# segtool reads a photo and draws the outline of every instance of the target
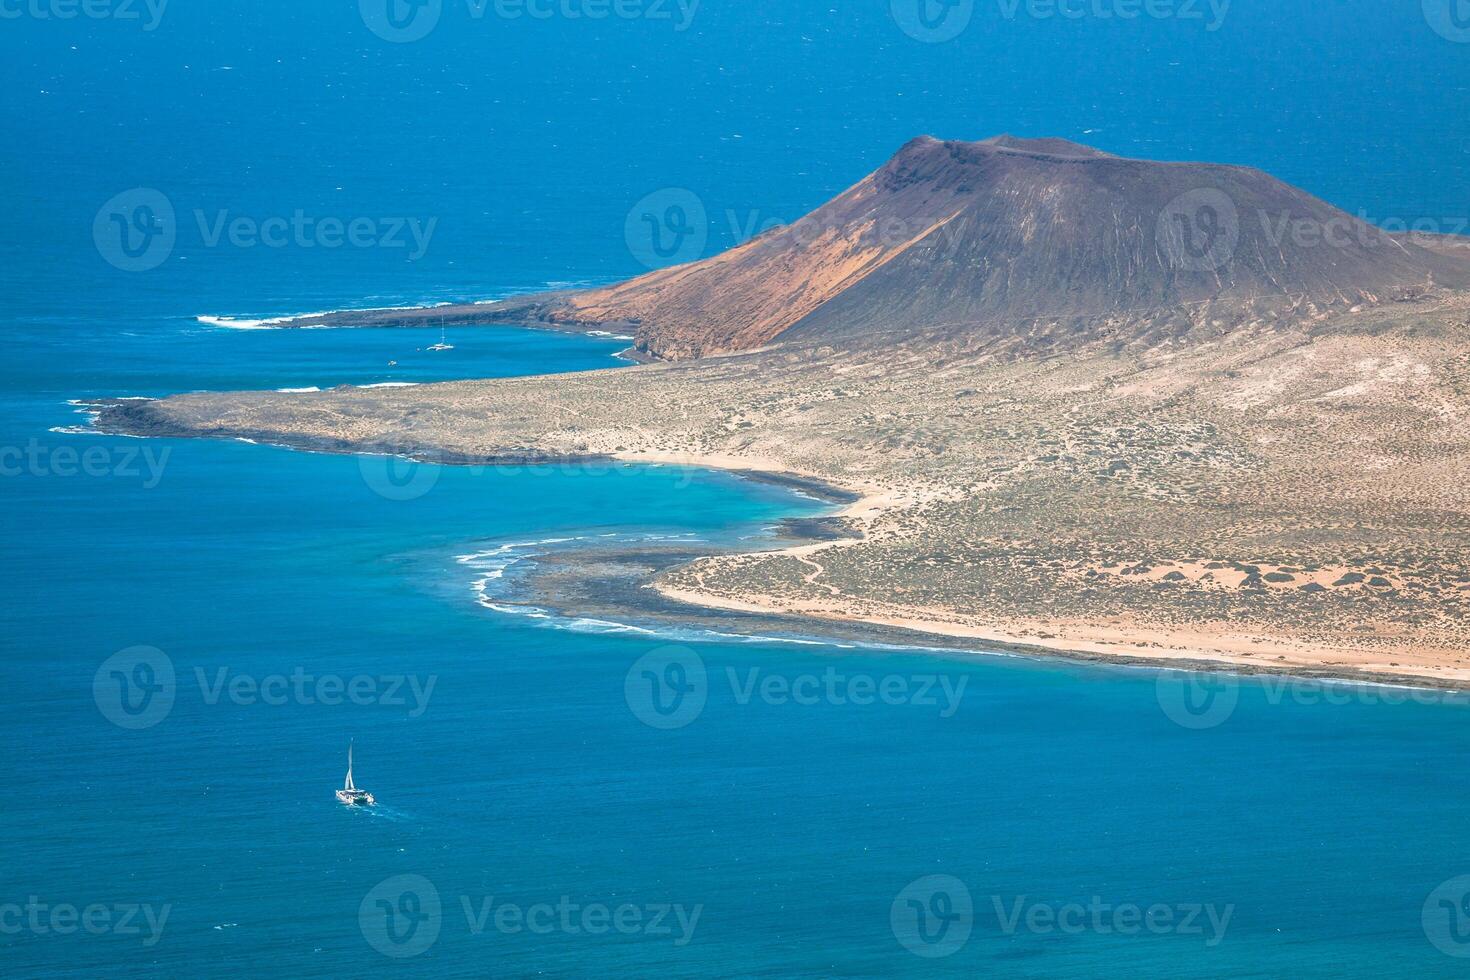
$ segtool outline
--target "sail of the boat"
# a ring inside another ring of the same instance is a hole
[[[349,762],[344,789],[351,791],[356,789],[353,779],[352,768],[352,744],[350,741],[349,746]]]

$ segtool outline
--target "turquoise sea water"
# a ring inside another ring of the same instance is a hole
[[[711,251],[758,222],[795,217],[879,164],[910,135],[1061,134],[1120,153],[1252,163],[1373,217],[1456,223],[1470,205],[1470,123],[1463,111],[1470,50],[1428,27],[1418,3],[1237,4],[1216,32],[1181,22],[1009,19],[980,4],[967,31],[942,45],[916,42],[882,6],[785,9],[707,2],[684,32],[653,20],[479,19],[447,3],[442,27],[420,43],[389,45],[367,32],[352,5],[171,4],[155,31],[115,19],[10,18],[0,23],[5,224],[0,229],[0,491],[5,529],[0,555],[0,976],[484,976],[1451,976],[1463,972],[1467,916],[1470,708],[1381,690],[1184,679],[1161,672],[794,642],[711,640],[495,612],[474,591],[502,548],[569,537],[685,536],[717,545],[822,505],[726,475],[655,468],[418,469],[233,442],[141,441],[51,431],[86,424],[69,399],[239,388],[298,388],[614,368],[618,341],[518,331],[450,329],[454,352],[424,353],[433,331],[226,331],[193,318],[477,298],[640,271],[624,222],[635,202],[666,187],[691,189],[706,207]],[[438,220],[428,248],[210,245],[196,218],[289,218],[298,210],[315,217]],[[158,269],[130,274],[107,263],[93,242],[94,217],[107,199],[137,186],[161,191],[178,211],[177,245]],[[352,812],[334,802],[349,738],[378,809]]]
[[[1387,704],[1361,691],[1327,704],[1322,691],[1244,684],[1223,724],[1194,731],[1171,718],[1213,720],[1208,700],[1183,713],[1155,672],[773,642],[680,643],[672,657],[704,663],[703,709],[683,728],[660,729],[635,666],[668,638],[498,614],[478,605],[462,555],[571,535],[688,534],[714,541],[820,505],[723,475],[655,468],[442,470],[428,492],[407,501],[380,496],[376,462],[228,442],[128,440],[47,432],[76,422],[64,395],[376,380],[385,352],[409,350],[423,335],[403,332],[241,333],[163,320],[112,342],[110,363],[57,372],[50,324],[17,324],[6,397],[7,444],[106,448],[118,473],[66,476],[63,465],[7,479],[7,600],[0,769],[4,902],[169,910],[156,945],[140,913],[141,935],[21,932],[0,937],[8,975],[228,975],[247,962],[288,976],[352,976],[392,966],[373,946],[417,953],[403,967],[424,975],[851,975],[984,971],[1012,975],[1449,975],[1457,965],[1427,942],[1420,911],[1431,889],[1466,870],[1460,814],[1470,800],[1457,760],[1470,748],[1465,705]],[[500,329],[456,335],[453,368],[478,375],[604,366],[616,343]],[[973,911],[969,939],[947,958],[918,958],[899,944],[890,908],[905,887],[934,874],[964,881]],[[157,723],[134,731],[111,723],[119,702],[92,688],[104,659],[141,644],[163,651],[176,672],[173,706]],[[1045,910],[1096,901],[1111,906],[1213,907],[1225,928],[1151,935],[1044,929]],[[360,906],[386,880],[395,904],[424,880],[440,897],[432,946],[393,946]],[[699,911],[688,943],[634,929],[587,935],[581,907],[635,907],[649,928],[663,905]],[[356,738],[359,781],[382,801],[375,812],[351,812],[332,801],[348,738]],[[573,926],[535,934],[500,909],[566,903]],[[317,678],[372,678],[359,703],[324,704]],[[849,704],[862,677],[908,685],[896,703]],[[270,692],[220,686],[301,674],[308,688]],[[152,450],[163,469],[126,473],[131,449]],[[1005,929],[1017,902],[1042,925]]]
[[[389,967],[373,939],[421,975],[874,975],[988,971],[1009,975],[1449,975],[1458,964],[1428,944],[1420,916],[1428,892],[1466,869],[1461,820],[1470,796],[1456,762],[1470,747],[1465,705],[1386,704],[1362,691],[1325,704],[1322,692],[1244,684],[1223,724],[1196,731],[1171,719],[1214,719],[1207,699],[1182,714],[1155,672],[771,642],[680,643],[673,659],[696,652],[706,671],[703,708],[686,726],[666,730],[641,690],[640,658],[668,647],[668,638],[498,614],[478,605],[462,555],[571,535],[689,534],[713,541],[820,505],[726,476],[654,468],[442,470],[429,491],[406,501],[381,496],[377,462],[229,442],[143,441],[47,432],[76,422],[66,395],[379,379],[384,356],[424,341],[407,332],[243,333],[160,320],[110,341],[108,362],[58,370],[52,324],[16,324],[5,409],[7,444],[106,449],[117,473],[66,475],[62,464],[5,479],[7,598],[0,769],[4,902],[169,910],[157,944],[142,935],[23,931],[0,936],[8,976],[229,975],[248,962],[290,976],[345,976]],[[604,366],[616,343],[500,329],[455,335],[454,369],[478,375]],[[1117,906],[1230,909],[1224,931],[1128,935],[1004,927],[1013,910],[1089,904]],[[908,885],[936,874],[964,881],[973,911],[968,941],[944,959],[911,956],[893,930],[890,907]],[[113,725],[119,702],[92,687],[104,659],[142,644],[163,652],[177,673],[172,708],[137,731]],[[361,905],[386,880],[395,903],[427,880],[441,900],[432,946],[394,946]],[[634,906],[648,926],[664,905],[699,911],[690,942],[638,930],[587,935],[580,908]],[[350,812],[332,801],[348,738],[356,738],[359,781],[382,800],[376,812]],[[540,934],[495,916],[566,901],[574,928]],[[359,703],[323,704],[317,678],[372,678]],[[896,703],[849,704],[855,677],[908,685]],[[308,691],[220,687],[302,675]],[[124,454],[152,450],[157,472]]]

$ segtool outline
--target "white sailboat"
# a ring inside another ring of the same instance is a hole
[[[336,791],[336,796],[339,801],[349,806],[366,806],[375,805],[376,801],[372,793],[356,788],[353,777],[353,748],[351,740],[349,746],[349,762],[344,787]]]
[[[445,340],[445,335],[444,328],[441,324],[441,337],[439,342],[426,348],[426,350],[433,351],[441,351],[454,349],[453,345],[449,345]]]

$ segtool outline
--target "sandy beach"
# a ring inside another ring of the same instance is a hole
[[[1399,684],[1419,682],[1434,688],[1470,690],[1470,668],[1448,665],[1440,657],[1407,651],[1390,659],[1347,648],[1331,648],[1276,636],[1238,633],[1223,625],[1217,629],[1161,630],[1142,625],[1042,619],[986,620],[979,616],[959,618],[947,611],[852,600],[837,594],[822,600],[779,600],[753,592],[732,595],[655,579],[650,586],[669,599],[698,606],[767,616],[802,617],[834,623],[875,625],[941,638],[979,641],[1003,650],[1130,663],[1153,662],[1160,666],[1328,677]],[[706,456],[652,451],[616,454],[618,459],[662,465],[692,466],[797,479],[819,485],[822,481],[813,475],[785,474],[776,459],[716,454]],[[865,492],[849,487],[861,496],[832,515],[862,529],[901,503],[892,491]],[[814,584],[822,569],[820,557],[828,551],[861,543],[857,536],[830,541],[800,544],[763,554],[800,559],[814,570],[806,579]],[[719,565],[722,556],[708,556],[696,564]],[[696,581],[702,579],[697,567],[691,572]]]

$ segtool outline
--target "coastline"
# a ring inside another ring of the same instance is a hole
[[[278,315],[256,318],[213,315],[195,317],[198,321],[230,329],[306,329],[378,327],[411,329],[438,326],[499,326],[583,334],[633,333],[641,326],[637,319],[622,317],[575,316],[564,301],[579,292],[600,287],[590,283],[584,287],[572,288],[538,289],[493,300],[465,302],[445,302],[434,305],[373,307]]]
[[[1218,673],[1245,677],[1266,676],[1328,684],[1363,685],[1470,694],[1470,683],[1416,674],[1319,667],[1308,663],[1279,664],[1226,658],[1209,651],[1140,649],[1120,640],[1114,648],[967,627],[945,630],[945,624],[898,617],[843,616],[740,601],[671,587],[657,581],[662,573],[692,562],[765,551],[730,550],[711,556],[708,549],[677,541],[659,544],[624,542],[565,547],[524,558],[529,571],[518,580],[519,594],[481,602],[503,613],[509,607],[552,612],[557,618],[670,634],[676,642],[742,638],[750,641],[815,643],[887,653],[955,657],[1014,657],[1044,663]],[[780,550],[814,549],[838,539],[808,525],[837,518],[786,518],[776,529]],[[758,478],[746,473],[734,473],[744,479]]]
[[[603,453],[502,452],[482,454],[450,451],[430,445],[313,437],[298,433],[242,428],[198,429],[172,422],[152,409],[153,400],[99,399],[84,403],[96,413],[96,430],[120,435],[248,440],[305,451],[352,455],[393,455],[435,464],[499,466],[615,462],[718,470],[814,496],[838,507],[817,534],[789,534],[780,547],[763,551],[683,554],[679,563],[648,562],[635,588],[615,589],[621,607],[600,605],[607,590],[578,589],[575,605],[596,604],[595,613],[615,614],[619,608],[672,623],[714,613],[726,625],[743,617],[765,628],[825,639],[855,640],[924,651],[946,650],[974,655],[993,653],[1086,663],[1289,676],[1331,681],[1413,686],[1470,692],[1470,668],[1437,669],[1432,660],[1398,653],[1388,663],[1360,651],[1315,649],[1299,642],[1259,636],[1241,638],[1199,630],[1164,632],[1137,625],[1119,626],[1053,621],[967,621],[945,611],[860,601],[838,596],[819,602],[781,602],[763,593],[732,595],[673,585],[662,579],[667,572],[742,555],[797,556],[812,565],[811,555],[860,543],[875,520],[911,501],[900,492],[854,480],[845,485],[828,475],[796,471],[779,459],[755,454],[632,450]],[[648,555],[629,552],[612,562],[631,568]]]
[[[1470,669],[1437,670],[1429,659],[1415,664],[1407,653],[1388,663],[1376,663],[1359,651],[1317,649],[1318,657],[1303,656],[1313,648],[1296,641],[1264,637],[1230,638],[1203,631],[1158,631],[1143,627],[1118,628],[1046,621],[979,624],[946,617],[942,611],[913,608],[875,611],[870,603],[778,602],[767,597],[744,595],[736,598],[709,591],[675,586],[656,578],[647,585],[664,598],[687,605],[809,623],[820,632],[821,626],[867,626],[945,644],[967,643],[970,653],[976,640],[1001,653],[1084,662],[1222,672],[1246,675],[1278,675],[1321,680],[1413,686],[1439,690],[1470,691]],[[829,500],[846,503],[832,518],[863,525],[896,506],[891,492],[841,487],[821,477],[792,473],[770,460],[754,457],[644,453],[613,454],[623,460],[719,469],[768,482],[824,488]],[[800,542],[764,553],[808,558],[824,549],[859,543],[861,536],[817,542]],[[717,561],[726,556],[708,555],[700,561]],[[1323,661],[1322,652],[1336,659]]]
[[[202,324],[226,330],[297,330],[383,328],[408,330],[441,327],[500,328],[538,330],[580,336],[629,341],[629,346],[614,353],[613,358],[635,364],[659,363],[660,358],[637,345],[638,321],[624,319],[604,320],[550,316],[553,302],[568,290],[537,291],[493,301],[431,305],[350,309],[257,317],[218,315],[196,315],[193,319]]]

